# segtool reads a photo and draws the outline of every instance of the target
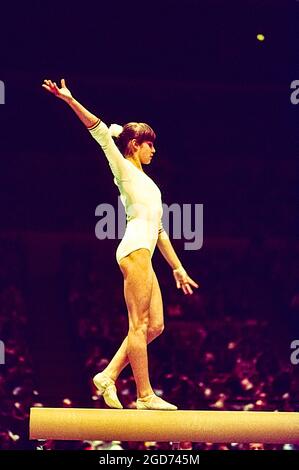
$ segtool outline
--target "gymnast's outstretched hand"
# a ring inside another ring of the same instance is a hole
[[[44,82],[42,85],[43,89],[44,88],[55,96],[63,100],[68,102],[69,101],[73,98],[71,93],[69,89],[66,87],[65,80],[61,78],[61,89],[57,86],[56,82],[52,82],[51,80],[44,80]]]
[[[196,282],[191,279],[185,270],[181,265],[179,268],[173,270],[173,274],[175,279],[177,288],[182,288],[184,294],[192,294],[193,292],[192,287],[198,288],[199,286]]]

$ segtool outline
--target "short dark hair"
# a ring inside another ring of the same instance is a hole
[[[154,142],[156,138],[156,135],[152,128],[147,124],[145,123],[129,122],[123,126],[123,130],[120,135],[116,139],[116,144],[123,155],[126,155],[128,152],[128,145],[131,140],[136,139],[137,143],[140,144],[146,141]]]

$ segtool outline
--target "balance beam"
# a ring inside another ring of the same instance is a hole
[[[164,442],[175,441],[208,442],[217,443],[228,442],[249,443],[253,442],[270,443],[299,443],[299,413],[293,412],[264,412],[242,411],[195,411],[191,410],[167,411],[95,409],[49,408],[36,407],[30,409],[30,439],[78,440],[133,441],[151,441]]]

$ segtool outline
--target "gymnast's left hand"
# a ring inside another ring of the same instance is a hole
[[[177,288],[181,288],[183,291],[185,295],[189,295],[194,293],[193,292],[192,287],[198,288],[200,286],[194,281],[193,281],[182,266],[178,268],[173,270],[173,274],[175,279]]]

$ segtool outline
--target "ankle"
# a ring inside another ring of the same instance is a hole
[[[100,373],[102,373],[106,376],[108,377],[115,382],[117,379],[118,378],[118,374],[114,371],[108,370],[110,369],[105,369]]]
[[[137,393],[137,398],[140,399],[145,399],[150,398],[155,395],[154,391],[152,390],[148,390],[142,393],[142,392]]]

